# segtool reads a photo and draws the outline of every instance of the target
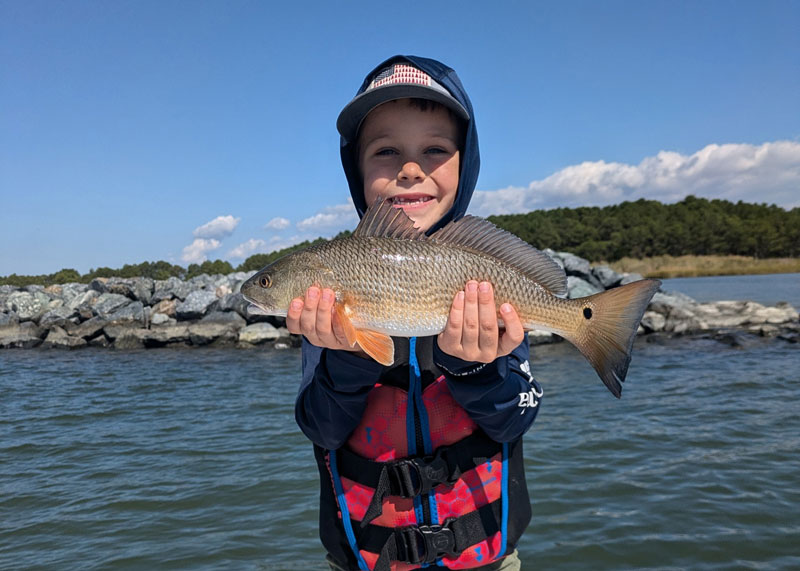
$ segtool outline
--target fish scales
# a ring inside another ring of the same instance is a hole
[[[443,330],[455,295],[470,280],[487,281],[493,284],[496,308],[507,301],[517,309],[526,328],[545,328],[552,331],[562,330],[556,324],[572,311],[567,307],[573,302],[558,298],[517,270],[487,255],[432,241],[419,242],[370,237],[353,239],[334,241],[314,247],[323,265],[337,270],[329,279],[320,281],[319,286],[332,288],[337,294],[337,300],[351,306],[353,324],[397,336],[419,336],[435,334]]]

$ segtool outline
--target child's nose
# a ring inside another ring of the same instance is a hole
[[[401,170],[398,174],[398,179],[407,181],[408,180],[421,180],[424,178],[424,174],[418,163],[414,162],[406,162],[403,166]]]

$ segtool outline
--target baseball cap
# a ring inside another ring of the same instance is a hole
[[[437,102],[449,108],[464,120],[469,121],[469,113],[449,92],[449,91],[427,73],[407,62],[393,63],[378,71],[364,90],[350,101],[339,114],[337,121],[337,130],[346,141],[353,143],[363,120],[372,109],[385,102],[405,98],[420,98]]]

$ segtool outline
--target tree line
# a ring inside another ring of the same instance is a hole
[[[706,199],[690,196],[671,205],[644,199],[603,207],[560,208],[534,211],[524,214],[490,216],[489,220],[540,249],[549,248],[558,251],[568,251],[594,262],[613,262],[624,257],[643,258],[661,255],[739,255],[757,258],[796,257],[800,255],[800,208],[788,210],[772,205]]]
[[[326,241],[323,237],[312,241],[306,241],[284,249],[266,254],[255,254],[249,257],[242,263],[235,267],[226,260],[205,261],[199,264],[189,264],[187,268],[164,261],[146,262],[138,264],[126,264],[118,269],[106,267],[93,268],[83,275],[70,267],[51,274],[33,275],[18,275],[0,276],[0,285],[12,285],[20,288],[29,285],[41,285],[45,286],[68,283],[88,283],[97,278],[119,277],[123,278],[144,277],[160,280],[165,280],[171,277],[187,280],[199,275],[227,274],[237,271],[252,271],[260,269],[275,260],[293,251],[305,248]],[[338,233],[337,238],[349,235],[349,230]]]
[[[603,207],[560,208],[534,211],[523,214],[489,216],[490,221],[540,249],[549,248],[558,251],[568,251],[594,262],[613,262],[624,257],[643,258],[661,255],[739,255],[761,258],[800,256],[800,207],[788,210],[772,205],[706,199],[689,196],[671,205],[644,199]],[[208,261],[183,267],[163,261],[128,264],[119,269],[101,267],[82,274],[73,269],[64,269],[52,274],[30,276],[13,274],[0,278],[0,283],[21,287],[33,284],[49,285],[73,282],[86,283],[97,277],[147,277],[160,280],[176,277],[186,280],[201,274],[226,274],[235,271],[250,271],[257,270],[290,252],[323,242],[323,237],[266,254],[254,254],[236,267],[223,260]],[[336,238],[349,235],[350,231],[343,231]]]

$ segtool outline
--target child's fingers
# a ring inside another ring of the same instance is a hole
[[[509,303],[504,303],[499,310],[505,326],[505,331],[500,337],[498,345],[497,355],[502,356],[510,354],[524,339],[524,329],[518,314],[514,308]]]
[[[335,336],[333,332],[331,320],[331,311],[333,306],[334,294],[331,289],[326,288],[322,290],[317,308],[315,326],[316,334],[324,346],[328,346],[336,342]]]
[[[466,284],[465,292],[463,316],[462,341],[462,345],[470,354],[476,351],[478,347],[479,331],[480,327],[478,305],[478,283],[475,281],[471,281]]]
[[[300,325],[300,319],[304,303],[303,298],[294,298],[291,302],[287,311],[286,322],[286,326],[289,332],[293,334],[301,334]]]
[[[316,332],[316,322],[317,308],[319,303],[320,291],[318,287],[313,286],[308,288],[304,300],[304,304],[300,318],[300,332],[307,337],[309,341],[316,345],[318,342]]]
[[[497,314],[492,287],[490,283],[486,282],[481,282],[478,287],[478,303],[479,339],[480,359],[484,361],[487,360],[493,360],[498,347],[498,337]]]
[[[444,332],[439,335],[438,339],[439,347],[444,351],[451,354],[460,347],[462,334],[465,291],[460,291],[455,294]]]

